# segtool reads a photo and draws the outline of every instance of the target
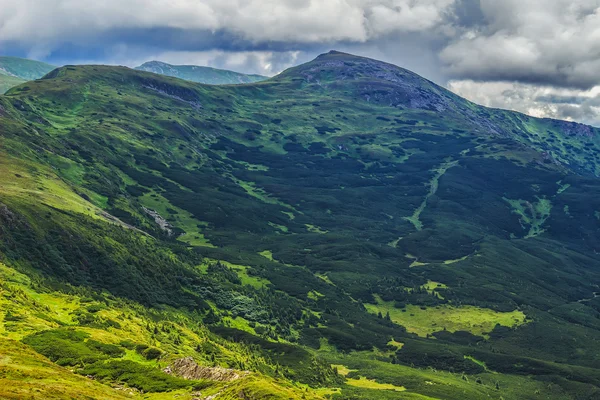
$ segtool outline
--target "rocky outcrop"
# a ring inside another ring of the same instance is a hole
[[[17,220],[17,216],[11,211],[9,209],[5,204],[1,203],[0,204],[0,220],[3,224],[9,226],[7,227],[12,227]]]
[[[197,364],[192,357],[188,357],[176,360],[175,360],[173,364],[164,370],[166,373],[190,380],[197,380],[204,379],[223,382],[228,382],[237,380],[251,374],[247,371],[240,371],[218,367],[205,367]]]
[[[156,211],[149,209],[145,207],[142,207],[145,213],[149,215],[153,218],[155,222],[161,229],[162,230],[167,233],[168,236],[171,236],[173,234],[172,225]]]
[[[574,122],[557,120],[552,120],[552,124],[560,130],[564,134],[567,136],[571,136],[594,137],[594,131],[592,127],[584,124]]]

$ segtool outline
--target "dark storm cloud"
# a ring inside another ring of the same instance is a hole
[[[454,20],[457,25],[462,28],[471,28],[483,26],[485,23],[486,19],[481,9],[480,0],[457,0],[450,11],[448,15],[449,18]]]

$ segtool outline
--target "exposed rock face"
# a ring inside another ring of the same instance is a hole
[[[581,136],[590,137],[594,136],[594,133],[592,127],[580,123],[565,121],[557,120],[553,120],[553,124],[561,130],[565,135],[572,136]]]
[[[173,234],[172,225],[157,212],[153,210],[143,207],[144,212],[145,212],[153,218],[156,224],[158,224],[162,230],[166,232],[170,237]]]
[[[16,222],[17,218],[13,212],[9,210],[7,206],[5,204],[1,203],[0,204],[0,221],[4,222],[7,226],[11,227]]]
[[[174,361],[172,366],[166,368],[164,371],[169,374],[175,375],[185,379],[192,380],[206,379],[215,381],[228,382],[237,380],[251,373],[247,371],[240,371],[218,367],[206,367],[200,366],[194,361],[192,357],[187,357]]]
[[[331,52],[317,58],[309,67],[299,72],[306,82],[335,87],[350,82],[356,82],[357,95],[366,101],[396,107],[402,107],[416,109],[424,109],[441,112],[447,110],[450,106],[450,102],[446,95],[428,81],[409,71],[390,64],[366,58],[348,56],[348,58],[335,59],[338,57],[345,57],[343,53]]]

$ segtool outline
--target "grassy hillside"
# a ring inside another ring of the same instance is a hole
[[[25,82],[25,80],[11,76],[5,75],[0,74],[0,94],[3,94],[11,88],[16,86]]]
[[[54,66],[33,60],[23,59],[14,57],[0,56],[0,94],[3,94],[11,88],[30,80],[38,79],[40,78],[55,68]]]
[[[209,84],[233,84],[250,83],[262,81],[269,78],[259,75],[238,73],[233,71],[225,70],[202,66],[186,65],[173,65],[157,61],[150,61],[136,68],[137,70],[151,72],[158,74],[174,77],[194,82]]]
[[[236,398],[432,399],[580,399],[600,396],[600,356],[597,352],[600,315],[598,246],[600,233],[599,131],[592,127],[477,106],[408,71],[373,60],[332,52],[263,82],[236,86],[203,85],[125,68],[101,66],[63,67],[42,79],[11,89],[0,101],[0,251],[2,265],[0,327],[13,350],[62,374],[74,371],[63,383],[84,391],[120,389],[157,396]],[[231,368],[243,376],[232,383],[213,380],[187,381],[161,371],[178,359],[190,356],[201,366]],[[10,371],[12,382],[27,380],[33,395],[44,383]],[[79,388],[80,375],[94,377],[93,385]],[[75,396],[72,387],[58,397]],[[13,361],[8,371],[22,368]]]
[[[57,67],[38,61],[6,56],[0,56],[0,74],[15,77],[24,80],[31,80],[38,79]]]

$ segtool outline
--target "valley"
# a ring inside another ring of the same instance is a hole
[[[269,79],[237,85],[208,85],[123,67],[93,65],[60,67],[40,79],[17,85],[0,98],[0,399],[36,398],[261,399],[593,399],[600,395],[599,343],[600,313],[599,283],[600,130],[575,123],[535,118],[514,112],[478,106],[405,69],[370,59],[332,51]],[[164,371],[189,356],[201,367],[232,371],[238,380],[188,379]]]

